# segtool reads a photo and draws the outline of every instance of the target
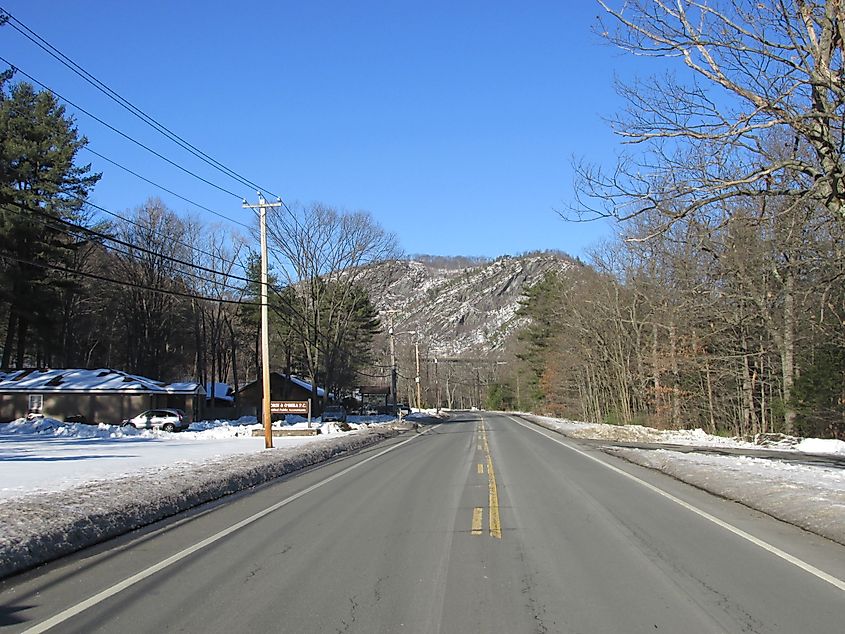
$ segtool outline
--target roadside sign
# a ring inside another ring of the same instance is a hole
[[[272,414],[310,414],[310,401],[271,401],[270,408]]]

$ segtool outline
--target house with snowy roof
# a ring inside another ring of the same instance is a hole
[[[270,375],[270,383],[271,401],[303,401],[312,399],[312,384],[296,376],[273,371]],[[253,414],[260,408],[263,394],[262,380],[256,380],[240,389],[237,393],[237,403],[240,412],[244,414],[248,413]],[[325,389],[317,387],[317,394],[320,399],[325,399]]]
[[[23,417],[30,413],[39,414],[60,420],[84,420],[90,423],[120,424],[124,420],[150,409],[172,408],[182,410],[189,421],[200,418],[205,399],[205,391],[200,383],[167,383],[113,369],[97,369],[27,369],[6,372],[0,379],[0,421],[6,422]]]

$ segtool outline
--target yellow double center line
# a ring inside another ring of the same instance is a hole
[[[482,421],[480,425],[482,449],[485,457],[488,483],[489,532],[491,537],[498,539],[502,538],[497,487],[494,467],[490,450],[486,430]],[[482,513],[482,508],[475,508],[473,514],[472,535],[481,535]],[[484,465],[478,464],[478,472],[482,474]]]

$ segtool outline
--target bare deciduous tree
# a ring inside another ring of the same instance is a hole
[[[845,5],[839,0],[716,0],[709,2],[690,0],[628,0],[623,3],[597,0],[605,12],[599,32],[613,44],[635,55],[664,58],[665,75],[618,86],[627,104],[626,112],[614,121],[614,131],[641,152],[626,154],[612,172],[580,164],[580,205],[575,214],[611,216],[624,219],[652,209],[662,213],[665,226],[677,219],[732,199],[781,194],[820,204],[839,222],[845,222],[845,161],[843,157],[843,122],[845,118],[845,69],[843,65],[843,41],[845,37]]]
[[[278,266],[277,271],[293,291],[294,300],[287,307],[299,336],[313,387],[313,400],[317,402],[317,380],[331,384],[337,359],[336,353],[350,330],[355,312],[367,296],[357,290],[367,275],[369,266],[399,257],[396,237],[382,229],[369,214],[364,212],[344,213],[318,203],[306,207],[297,206],[278,208],[268,215],[268,235],[271,251]]]
[[[191,300],[194,319],[194,329],[196,352],[195,370],[197,379],[204,385],[231,381],[237,391],[239,384],[235,323],[238,310],[229,302],[243,299],[246,289],[243,281],[236,279],[244,276],[243,254],[247,247],[243,237],[219,225],[205,226],[195,219],[186,223],[186,233],[187,245],[191,247],[187,254],[199,274],[191,276],[187,280],[193,292],[199,296],[209,298],[213,301]],[[214,387],[208,393],[212,406],[216,405]]]
[[[180,324],[191,324],[189,304],[179,297],[159,291],[186,291],[185,268],[178,260],[186,261],[189,256],[188,249],[184,246],[185,223],[159,199],[151,198],[143,205],[135,209],[129,221],[122,221],[115,226],[115,233],[127,246],[114,254],[114,277],[136,285],[121,291],[124,301],[117,319],[122,320],[125,337],[124,359],[121,365],[141,374],[167,379],[190,375],[190,366],[186,362],[186,351],[190,349],[190,328]]]

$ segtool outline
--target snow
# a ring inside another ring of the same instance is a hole
[[[231,388],[227,383],[215,382],[213,385],[213,396],[216,401],[221,401],[230,403],[234,403],[234,398],[231,392]],[[212,399],[212,382],[205,383],[205,392],[208,399]]]
[[[105,425],[68,424],[47,418],[33,423],[21,419],[0,428],[0,501],[25,496],[70,489],[81,484],[102,482],[132,474],[142,478],[145,472],[168,465],[177,465],[186,468],[214,458],[259,452],[263,447],[264,438],[252,438],[250,425],[231,424],[227,421],[207,422],[204,430],[178,433]],[[299,446],[313,438],[277,438],[275,445],[285,448]]]
[[[310,392],[312,391],[312,384],[294,375],[291,375],[287,377],[290,381],[290,382],[295,384],[307,391]],[[325,391],[322,387],[317,387],[317,395],[321,398],[325,396]]]
[[[701,429],[661,430],[638,425],[613,425],[589,423],[551,417],[530,415],[531,419],[542,423],[572,437],[627,442],[656,443],[703,447],[715,447],[754,450],[765,449],[783,451],[793,451],[810,454],[827,455],[845,455],[845,442],[839,440],[806,438],[805,439],[777,434],[765,434],[757,436],[753,443],[740,438],[711,435]]]
[[[187,470],[210,459],[254,453],[264,450],[264,437],[253,437],[253,430],[261,428],[254,417],[244,417],[236,421],[221,420],[194,422],[185,432],[173,433],[157,430],[143,430],[106,424],[94,425],[67,423],[48,418],[31,421],[21,419],[0,427],[0,501],[24,496],[64,490],[86,483],[106,481],[131,474],[141,477],[144,472],[169,465],[177,465]],[[273,446],[283,449],[299,447],[322,437],[347,434],[334,423],[321,423],[318,418],[311,426],[320,430],[319,436],[275,437]],[[351,416],[348,422],[353,431],[366,430],[369,426],[394,422],[395,418],[388,416]],[[287,429],[307,428],[306,419],[289,415]]]
[[[145,377],[107,368],[98,369],[50,369],[14,371],[0,378],[0,392],[24,392],[28,393],[67,392],[127,392],[150,393],[193,393],[202,392],[202,388],[199,384],[190,382],[168,384]]]
[[[806,438],[801,440],[796,449],[802,452],[816,454],[825,454],[845,456],[845,442],[839,440],[810,438]]]

